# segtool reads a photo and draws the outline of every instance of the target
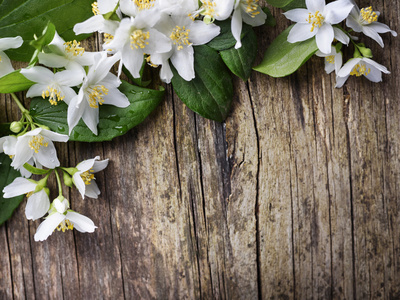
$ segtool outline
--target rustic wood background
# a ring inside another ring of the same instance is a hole
[[[224,123],[209,121],[188,110],[167,85],[167,98],[143,124],[111,142],[87,144],[70,142],[59,146],[59,157],[63,165],[73,166],[82,160],[98,155],[111,160],[108,168],[96,176],[102,192],[100,199],[81,199],[77,192],[65,190],[75,210],[92,218],[99,228],[92,234],[82,234],[76,231],[56,232],[45,242],[34,242],[33,237],[40,221],[30,222],[24,218],[24,202],[10,220],[0,227],[0,299],[340,299],[400,299],[400,103],[399,98],[400,72],[400,39],[384,33],[384,50],[368,38],[362,38],[373,50],[376,60],[390,69],[392,75],[383,75],[383,83],[375,84],[365,79],[352,77],[342,89],[334,89],[335,77],[324,73],[322,59],[314,57],[296,73],[286,78],[276,79],[254,72],[247,83],[235,78],[234,104],[230,115]],[[260,63],[265,48],[290,23],[276,10],[272,10],[278,24],[275,28],[257,28],[260,52],[257,59]],[[379,1],[372,3],[382,13],[381,20],[399,33],[400,1]],[[1,95],[0,121],[16,120],[16,108],[8,95]],[[98,39],[92,38],[87,44],[92,50],[98,47]],[[361,7],[371,5],[366,1],[358,1]]]

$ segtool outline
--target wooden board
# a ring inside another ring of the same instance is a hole
[[[108,169],[95,175],[102,193],[99,199],[82,199],[76,191],[65,190],[75,210],[92,218],[98,227],[94,234],[82,234],[76,231],[56,232],[45,242],[34,242],[33,237],[40,221],[28,222],[24,215],[25,202],[19,207],[10,220],[0,227],[0,299],[7,299],[340,299],[400,299],[400,103],[399,98],[400,72],[400,39],[384,34],[384,50],[368,38],[362,39],[372,48],[376,60],[391,71],[391,75],[383,75],[383,83],[375,84],[363,78],[350,78],[343,89],[334,89],[335,77],[324,73],[322,59],[314,57],[290,77],[275,79],[253,71],[249,82],[234,79],[235,92],[233,108],[226,122],[218,123],[204,119],[187,109],[168,86],[166,99],[146,121],[123,136],[106,143],[71,143],[58,145],[58,155],[63,165],[73,166],[85,159],[98,155],[111,160]],[[264,48],[290,23],[275,9],[278,26],[274,28],[257,28],[260,51],[256,62],[261,62]],[[382,21],[398,32],[400,1],[391,2],[380,0],[373,5],[382,12]],[[0,95],[0,122],[18,119],[17,108],[8,95]],[[91,39],[87,45],[96,49],[98,40]]]

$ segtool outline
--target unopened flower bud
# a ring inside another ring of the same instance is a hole
[[[71,177],[67,172],[63,172],[63,180],[65,185],[69,187],[73,187],[73,182]]]
[[[372,58],[373,57],[371,49],[364,47],[359,47],[359,50],[363,56],[364,57],[368,58]]]
[[[12,122],[10,126],[10,130],[14,133],[18,133],[22,130],[23,126],[21,122],[13,121],[15,122]]]

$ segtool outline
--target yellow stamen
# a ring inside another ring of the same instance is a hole
[[[362,8],[360,12],[363,20],[369,24],[371,24],[373,22],[377,21],[378,17],[378,15],[372,10],[372,6],[366,8]]]
[[[143,31],[138,29],[133,32],[130,37],[130,48],[134,50],[140,48],[144,48],[149,44],[146,40],[150,38],[150,33],[148,32],[143,32]]]
[[[258,0],[245,0],[241,2],[244,2],[246,6],[245,5],[245,10],[247,14],[248,14],[253,18],[255,18],[256,15],[260,14],[260,11],[258,11],[259,6],[258,5]]]
[[[73,54],[74,56],[78,56],[78,55],[82,56],[84,52],[85,51],[83,47],[80,47],[80,42],[78,42],[75,40],[73,41],[66,42],[64,43],[65,49],[66,51]]]
[[[100,12],[98,8],[98,4],[97,2],[93,2],[91,5],[92,7],[92,11],[94,15],[99,15],[100,13]]]
[[[47,97],[49,97],[49,102],[53,105],[57,105],[58,100],[59,101],[62,101],[65,97],[66,96],[61,96],[61,92],[54,88],[50,86],[48,86],[47,89],[42,91],[42,98],[44,99]]]
[[[153,7],[154,5],[155,0],[133,0],[136,6],[138,7],[139,11],[146,9],[149,9]]]
[[[371,69],[369,68],[367,69],[365,64],[358,64],[354,66],[354,67],[350,73],[350,75],[353,75],[358,77],[364,75],[368,75],[370,73]]]
[[[38,136],[33,136],[30,140],[28,144],[31,149],[34,150],[35,153],[38,153],[41,146],[47,147],[48,145],[48,143],[43,143],[44,139],[44,137],[40,135],[36,135]]]
[[[88,88],[87,92],[89,93],[88,97],[89,105],[91,108],[96,108],[100,107],[97,105],[102,105],[104,102],[104,96],[107,95],[109,90],[102,85],[96,85],[98,86],[90,87]]]
[[[28,192],[26,195],[27,199],[28,198],[34,194],[34,191],[30,191],[32,192]]]
[[[318,11],[316,11],[314,15],[311,13],[309,13],[309,15],[308,19],[306,19],[308,23],[312,24],[312,26],[310,31],[313,32],[316,26],[317,28],[321,27],[323,22],[324,22],[324,18],[320,12]]]
[[[86,171],[81,174],[80,175],[85,184],[88,185],[92,182],[90,181],[96,178],[95,177],[93,173],[93,169],[91,167],[91,169]]]
[[[114,38],[114,36],[110,34],[106,33],[104,33],[104,40],[105,44],[109,44]]]
[[[159,66],[155,64],[151,61],[151,56],[149,55],[145,58],[147,63],[152,67],[156,68]]]
[[[189,41],[189,36],[190,30],[185,28],[185,26],[184,26],[181,28],[180,26],[176,26],[173,30],[170,36],[170,37],[173,41],[173,45],[177,45],[177,50],[182,50],[184,45],[190,46],[191,44]]]
[[[334,64],[335,62],[335,56],[334,55],[330,55],[330,56],[325,57],[325,60],[329,63]]]
[[[208,19],[212,22],[214,21],[215,17],[215,11],[216,3],[213,1],[204,1],[202,4],[201,15],[207,16],[205,17],[207,18],[208,16]]]
[[[70,221],[66,219],[67,220],[64,220],[58,225],[56,229],[59,231],[65,232],[67,230],[73,230],[74,226],[73,225]]]

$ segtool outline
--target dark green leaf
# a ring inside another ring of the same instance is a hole
[[[24,195],[19,196],[11,198],[3,198],[3,192],[4,187],[11,183],[14,179],[21,176],[19,172],[14,169],[10,166],[12,160],[8,156],[1,152],[0,157],[0,216],[0,225],[4,223],[8,219],[10,218],[13,212],[19,205],[24,199]]]
[[[174,75],[172,79],[172,83],[175,91],[179,97],[190,109],[206,118],[218,121],[224,121],[229,112],[233,95],[233,88],[231,75],[218,53],[210,47],[204,45],[194,47],[195,52],[194,57],[195,78],[190,81],[186,81],[173,69]]]
[[[232,48],[236,43],[236,41],[232,34],[231,29],[231,21],[229,18],[228,20],[222,21],[218,21],[214,22],[215,24],[219,26],[221,30],[220,34],[208,43],[207,45],[212,48],[216,50],[220,51]],[[242,32],[241,34],[241,38],[243,38],[250,30],[251,28],[252,27],[246,24],[243,24]]]
[[[0,93],[13,93],[26,90],[30,87],[35,83],[29,80],[24,76],[20,73],[20,70],[18,70],[1,77],[0,78]]]
[[[267,3],[273,6],[278,8],[282,8],[286,10],[288,10],[289,7],[291,9],[296,8],[300,8],[305,7],[305,0],[267,0]]]
[[[42,36],[41,36],[34,40],[30,42],[30,45],[34,47],[36,50],[29,64],[29,66],[31,66],[35,65],[38,60],[38,54],[42,51],[43,47],[49,44],[53,40],[56,30],[55,26],[51,23],[49,22],[48,24],[43,31]]]
[[[94,135],[81,119],[70,135],[70,140],[75,141],[94,142],[107,141],[124,134],[129,130],[143,121],[159,104],[164,96],[164,90],[153,90],[140,87],[134,86],[123,80],[119,90],[127,96],[131,104],[126,108],[120,108],[109,105],[101,105],[99,115],[98,136]],[[56,105],[52,105],[47,101],[40,98],[34,98],[31,102],[30,112],[36,123],[48,126],[53,131],[63,134],[68,134],[67,115],[67,105],[63,102]]]
[[[266,20],[265,25],[272,27],[276,26],[276,20],[272,14],[268,7],[264,7],[263,10],[266,15],[267,15],[267,19]]]
[[[0,137],[7,136],[7,135],[11,135],[12,133],[10,129],[10,127],[11,123],[0,123]]]
[[[24,44],[19,48],[6,51],[11,60],[24,61],[30,61],[35,49],[28,44],[34,39],[34,34],[38,36],[42,34],[43,29],[47,26],[48,22],[52,22],[55,26],[60,36],[66,40],[81,39],[88,35],[76,37],[72,29],[75,24],[83,21],[92,16],[91,7],[92,0],[5,0],[0,2],[0,10],[1,14],[0,21],[0,38],[5,37],[13,37],[19,35],[23,38]]]
[[[253,64],[256,56],[257,50],[257,38],[252,28],[247,35],[242,39],[242,47],[238,49],[233,48],[226,50],[221,51],[220,54],[223,60],[230,70],[236,75],[246,81],[249,77],[251,73]]]
[[[260,65],[257,66],[253,69],[255,70],[273,77],[282,77],[293,73],[307,61],[318,49],[314,37],[303,42],[291,43],[287,42],[287,37],[292,26],[284,31],[274,40],[265,53],[264,58]]]

